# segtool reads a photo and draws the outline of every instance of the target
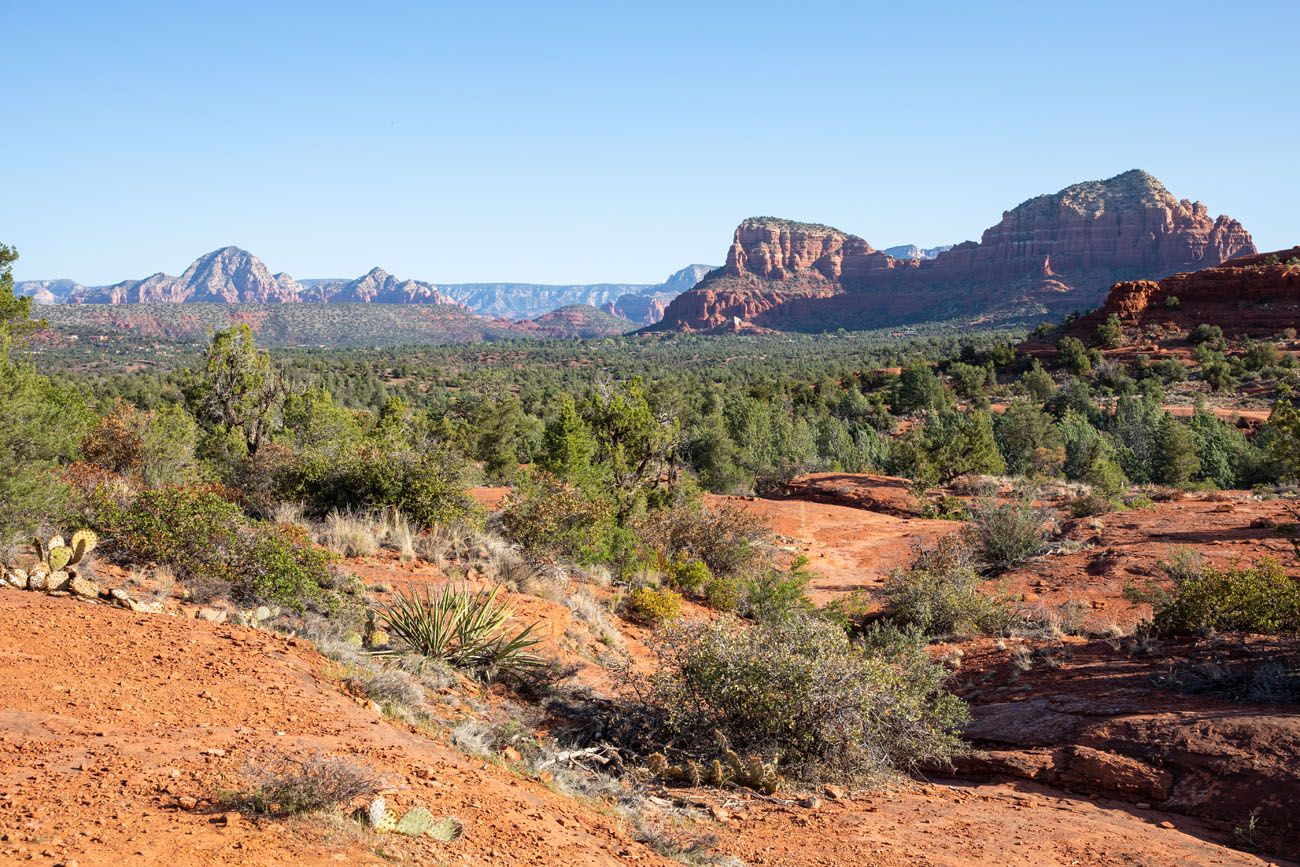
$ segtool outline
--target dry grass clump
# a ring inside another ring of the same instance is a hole
[[[1048,545],[1050,514],[1033,506],[1031,500],[1025,499],[1015,503],[1001,504],[988,500],[970,504],[969,521],[963,529],[963,535],[986,571],[996,574],[1015,568],[1044,553]]]
[[[358,797],[375,793],[382,787],[382,781],[371,769],[348,760],[314,751],[303,755],[294,755],[268,750],[250,758],[244,765],[245,788],[222,796],[219,800],[225,807],[255,814],[290,815],[343,806]]]
[[[578,587],[574,592],[565,598],[564,602],[577,618],[588,624],[601,642],[617,650],[625,649],[626,641],[611,619],[607,608],[585,587]]]
[[[377,519],[377,536],[385,546],[398,552],[400,562],[410,562],[418,558],[414,544],[415,534],[408,519],[397,509],[389,508],[381,512]]]
[[[417,710],[423,707],[425,697],[423,688],[410,673],[399,667],[364,668],[349,678],[349,682],[366,696],[382,706],[391,707],[399,706]]]
[[[372,517],[363,513],[345,512],[334,510],[328,514],[316,536],[316,541],[331,551],[345,557],[365,557],[372,556],[380,549]]]

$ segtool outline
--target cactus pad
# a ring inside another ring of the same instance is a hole
[[[71,563],[75,564],[80,562],[84,556],[94,550],[98,541],[96,534],[92,531],[83,529],[72,534],[70,546],[73,550],[73,557]]]
[[[388,809],[384,798],[378,797],[371,802],[366,812],[366,822],[375,830],[383,832],[390,831],[396,826],[397,820],[395,812]]]
[[[73,555],[73,550],[65,545],[59,545],[57,546],[51,546],[48,553],[47,561],[52,571],[58,571],[63,569],[72,561]]]
[[[461,821],[453,817],[448,817],[435,821],[425,833],[430,838],[443,842],[452,842],[460,838],[463,834],[463,827]]]
[[[396,833],[408,836],[420,836],[425,834],[434,823],[434,818],[428,810],[421,807],[417,807],[408,811],[398,822],[394,829]]]

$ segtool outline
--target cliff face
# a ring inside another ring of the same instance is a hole
[[[938,255],[932,264],[921,268],[938,276],[969,276],[985,282],[1005,282],[1057,275],[1074,278],[1083,287],[1095,281],[1095,276],[1108,271],[1126,271],[1158,277],[1179,271],[1216,265],[1236,255],[1256,252],[1250,237],[1240,223],[1225,216],[1211,218],[1204,203],[1178,200],[1153,176],[1135,169],[1105,181],[1075,184],[1055,194],[1035,197],[1003,215],[1001,222],[985,231],[978,245],[966,246]]]
[[[1144,280],[1119,282],[1112,287],[1104,305],[1075,324],[1071,333],[1087,336],[1112,314],[1117,315],[1125,326],[1142,330],[1152,326],[1189,329],[1201,323],[1219,325],[1225,333],[1254,336],[1272,336],[1287,328],[1300,328],[1300,250],[1300,246],[1287,250],[1236,258],[1213,268],[1176,274],[1159,281]]]
[[[844,260],[867,256],[875,252],[865,240],[826,226],[761,217],[744,220],[737,229],[722,272],[735,276],[750,274],[762,280],[812,282],[835,282],[840,280],[844,270]]]
[[[980,242],[964,242],[930,257],[897,258],[876,250],[863,239],[826,226],[763,218],[746,219],[736,230],[726,265],[670,304],[661,327],[707,331],[739,318],[754,326],[803,331],[850,326],[858,328],[1000,310],[1059,312],[1095,306],[1116,280],[1169,275],[1174,272],[1214,266],[1232,256],[1254,252],[1253,242],[1241,224],[1225,216],[1212,219],[1204,205],[1174,198],[1152,175],[1133,170],[1108,180],[1073,185],[1055,194],[1036,197],[1003,214],[1001,222],[985,231]]]

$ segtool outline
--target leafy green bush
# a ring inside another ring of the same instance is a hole
[[[9,534],[26,534],[56,515],[64,503],[67,491],[55,472],[58,463],[76,455],[87,417],[83,396],[37,373],[31,365],[9,360],[9,339],[0,327],[0,541],[6,541]]]
[[[915,361],[903,367],[897,384],[891,407],[892,412],[897,415],[904,415],[920,411],[936,411],[946,408],[951,402],[942,383],[927,362]]]
[[[984,568],[993,573],[1003,572],[1023,564],[1042,553],[1046,548],[1048,533],[1047,527],[1048,515],[1025,500],[1010,504],[1000,504],[987,499],[969,506],[969,521],[963,529],[964,537],[976,553]]]
[[[143,491],[125,507],[105,504],[98,523],[118,558],[169,566],[182,578],[211,593],[231,592],[232,600],[240,604],[274,602],[300,610],[309,605],[333,605],[338,601],[333,589],[337,583],[331,569],[333,555],[312,545],[302,532],[248,519],[238,507],[213,489],[168,487]]]
[[[638,745],[648,751],[671,743],[677,752],[702,762],[723,758],[718,733],[737,753],[776,763],[781,774],[802,781],[863,781],[924,763],[947,762],[962,749],[958,733],[967,716],[964,704],[945,690],[946,670],[929,660],[919,640],[885,650],[878,646],[868,653],[853,644],[841,628],[814,615],[802,614],[746,627],[728,618],[713,624],[686,623],[666,629],[655,648],[660,664],[629,716],[643,723]]]
[[[1220,326],[1207,323],[1200,323],[1189,336],[1189,342],[1195,345],[1205,345],[1211,349],[1221,351],[1226,348],[1227,344],[1223,331]]]
[[[1173,591],[1156,600],[1153,622],[1160,631],[1172,634],[1189,634],[1208,631],[1226,631],[1271,634],[1300,629],[1300,583],[1289,577],[1276,561],[1264,560],[1254,566],[1223,568],[1207,567],[1199,571],[1190,571],[1175,581]]]
[[[786,571],[770,566],[740,580],[738,611],[745,616],[757,620],[780,620],[812,610],[812,605],[806,594],[806,589],[813,576],[807,568],[808,558],[799,555]]]
[[[1092,361],[1083,342],[1077,338],[1068,336],[1063,338],[1058,342],[1057,347],[1061,363],[1066,369],[1079,376],[1085,376],[1092,371]]]
[[[1123,345],[1125,337],[1123,328],[1118,315],[1112,313],[1107,319],[1096,328],[1093,337],[1095,345],[1104,349],[1115,349]]]
[[[586,564],[612,561],[620,532],[614,523],[614,509],[611,503],[588,495],[573,485],[545,472],[538,471],[525,476],[504,502],[497,518],[504,536],[521,547],[531,559],[547,562],[559,559],[570,559]]]
[[[928,636],[967,636],[1000,632],[1012,624],[1016,614],[1005,601],[988,595],[981,591],[981,577],[972,570],[957,568],[935,571],[924,569],[896,570],[886,581],[880,593],[884,603],[884,615],[899,627],[915,629]]]
[[[641,586],[632,590],[623,604],[623,613],[628,619],[648,625],[656,626],[677,619],[681,616],[681,607],[682,597],[672,589]]]
[[[481,511],[468,494],[465,459],[446,446],[434,444],[421,451],[405,444],[381,439],[365,442],[337,453],[332,450],[307,450],[286,472],[283,498],[307,503],[315,514],[323,515],[333,510],[375,510],[389,507],[397,509],[419,528],[425,529],[440,524],[481,524]]]
[[[765,565],[771,532],[759,517],[739,506],[729,504],[707,509],[697,503],[683,503],[669,508],[650,512],[636,523],[634,530],[642,543],[663,560],[681,563],[696,561],[715,576],[734,577],[747,574]]]

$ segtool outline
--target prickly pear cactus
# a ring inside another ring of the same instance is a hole
[[[394,829],[396,833],[408,836],[420,836],[426,834],[433,825],[435,820],[428,810],[418,806],[406,812],[397,823]]]
[[[386,832],[393,830],[397,823],[397,817],[395,812],[387,808],[385,799],[381,797],[373,799],[367,810],[367,823],[377,831]]]
[[[463,834],[463,827],[461,822],[452,816],[435,821],[425,833],[430,838],[443,842],[452,842],[460,838]]]
[[[99,537],[89,530],[77,530],[73,535],[72,549],[73,553],[72,565],[82,562],[86,555],[95,550],[95,546],[99,544]]]
[[[57,547],[61,547],[66,545],[64,538],[60,535],[55,535],[45,545],[47,551]]]
[[[57,571],[62,570],[73,560],[73,549],[64,545],[51,546],[46,559],[52,571]]]
[[[679,765],[674,765],[661,753],[653,753],[645,759],[645,767],[653,776],[666,782],[682,783],[695,787],[702,785],[719,786],[730,783],[748,788],[766,794],[775,794],[784,782],[778,771],[778,761],[766,761],[757,754],[740,755],[731,748],[729,743],[719,732],[718,741],[722,754],[722,759],[714,759],[704,766],[692,758]]]

